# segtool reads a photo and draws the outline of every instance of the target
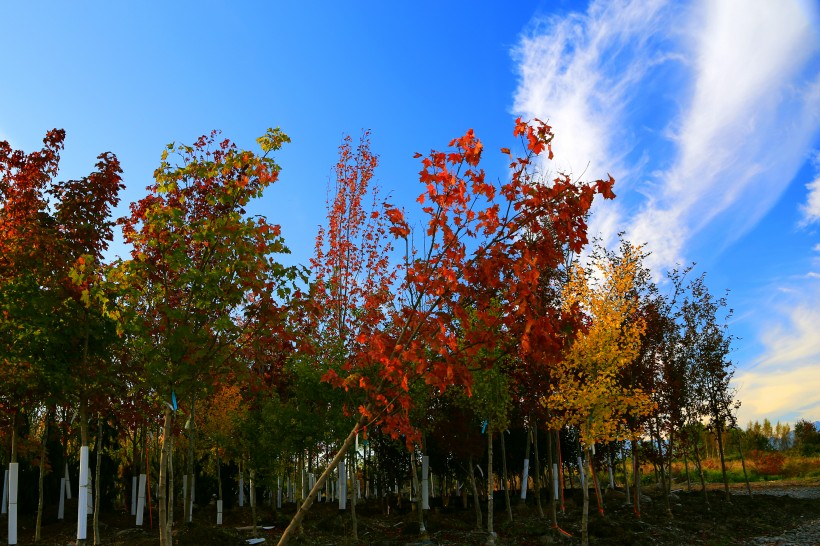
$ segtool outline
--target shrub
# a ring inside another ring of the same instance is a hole
[[[816,476],[820,471],[820,458],[798,457],[789,457],[783,468],[783,475],[790,478],[799,477],[809,477]]]
[[[785,456],[781,453],[777,452],[770,452],[758,450],[753,450],[749,455],[752,468],[758,473],[765,476],[779,475],[783,472],[785,460]]]

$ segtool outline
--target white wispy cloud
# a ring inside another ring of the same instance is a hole
[[[735,374],[735,382],[739,390],[739,398],[744,401],[739,413],[741,422],[766,416],[773,420],[792,421],[802,418],[816,421],[820,415],[820,376],[817,372],[820,367],[820,337],[817,332],[817,326],[820,322],[820,285],[815,278],[793,290],[781,292],[788,295],[782,300],[781,305],[770,314],[771,318],[761,325],[761,340],[765,349],[753,365]]]
[[[593,179],[609,172],[617,179],[615,203],[596,204],[590,229],[608,242],[621,230],[635,243],[647,243],[652,254],[647,264],[657,272],[699,256],[706,245],[727,247],[759,223],[791,183],[807,183],[795,178],[808,159],[820,129],[820,6],[808,0],[737,0],[677,2],[661,0],[593,0],[586,12],[535,20],[514,51],[520,77],[513,108],[516,114],[549,120],[555,130],[555,162],[546,167]],[[740,416],[790,421],[802,417],[816,419],[820,412],[820,335],[820,290],[815,273],[807,272],[791,282],[770,286],[770,293],[789,305],[766,310],[764,321],[752,325],[763,351],[742,365],[735,378],[743,404]],[[804,223],[820,222],[820,168],[800,212]]]
[[[513,109],[528,118],[539,117],[550,122],[556,134],[553,144],[556,159],[549,167],[577,178],[598,178],[609,172],[618,177],[618,193],[624,183],[624,175],[632,168],[624,159],[632,149],[624,138],[625,132],[617,130],[626,114],[631,92],[651,67],[665,62],[669,58],[661,50],[645,47],[663,27],[665,2],[658,0],[646,2],[594,2],[586,14],[574,13],[565,18],[553,17],[535,21],[528,35],[523,38],[513,52],[519,68],[520,78]],[[607,214],[593,214],[593,233],[600,232],[606,241],[611,239],[622,227],[622,206],[608,204]]]
[[[817,153],[813,161],[816,171],[815,179],[806,185],[808,192],[806,202],[801,208],[803,216],[801,223],[805,226],[820,221],[820,153]],[[815,250],[820,250],[820,245],[816,245]]]
[[[616,189],[624,198],[618,207],[602,206],[594,212],[592,229],[625,230],[632,241],[649,243],[653,267],[666,267],[686,259],[687,246],[695,235],[711,224],[724,227],[726,245],[753,227],[778,199],[805,160],[805,154],[820,126],[820,72],[808,62],[820,51],[817,10],[806,2],[728,1],[703,1],[682,7],[658,0],[593,1],[586,13],[538,21],[514,52],[521,76],[513,108],[526,116],[548,118],[556,130],[556,168],[595,178],[610,170],[619,181]],[[675,104],[652,132],[637,126],[632,116],[647,105],[636,102],[647,98],[647,87],[658,88],[651,100]],[[604,240],[611,240],[613,231],[603,233]]]
[[[688,24],[690,32],[683,46],[691,63],[692,85],[691,95],[678,120],[671,125],[670,132],[677,148],[674,165],[660,176],[662,183],[658,198],[650,201],[634,220],[632,232],[636,239],[646,239],[667,263],[682,254],[687,240],[718,218],[728,227],[724,243],[731,242],[755,225],[773,205],[805,161],[805,153],[820,123],[818,74],[811,75],[815,79],[803,87],[804,69],[820,45],[804,6],[796,2],[771,3],[765,1],[703,2],[694,10]],[[658,216],[668,216],[670,221],[658,224]]]

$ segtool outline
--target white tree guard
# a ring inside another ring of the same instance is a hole
[[[138,498],[136,514],[136,526],[142,526],[143,524],[144,511],[146,498],[146,474],[140,474],[139,478],[138,493]]]
[[[559,493],[558,489],[559,485],[558,471],[558,467],[557,463],[553,463],[553,484],[554,500],[559,500]]]
[[[429,475],[429,456],[423,455],[422,458],[421,495],[422,505],[422,509],[429,510],[429,483],[428,479]]]
[[[192,475],[190,491],[190,503],[188,509],[188,516],[187,520],[189,523],[192,522],[192,514],[194,502],[195,494],[195,488],[196,482],[195,477],[196,476]]]
[[[221,500],[217,500],[217,525],[222,525],[223,521],[223,501]]]
[[[8,474],[8,545],[17,545],[17,517],[18,483],[19,463],[10,463]]]
[[[529,470],[529,458],[524,459],[523,469],[521,490],[521,494],[520,498],[523,500],[526,500],[528,486]]]
[[[88,493],[88,463],[89,453],[88,446],[82,446],[80,450],[80,470],[79,483],[78,506],[77,533],[77,540],[83,540],[87,538]]]
[[[579,471],[579,473],[582,491],[586,486],[586,481],[584,467],[583,462],[581,456],[578,456],[577,459]]]
[[[345,461],[341,460],[338,466],[338,485],[337,487],[339,503],[339,510],[346,510],[347,490],[347,475]]]

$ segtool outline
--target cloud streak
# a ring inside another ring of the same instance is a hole
[[[520,76],[512,110],[519,115],[549,120],[555,131],[555,163],[543,166],[593,180],[609,172],[617,179],[615,203],[596,203],[589,229],[610,244],[621,230],[635,243],[647,243],[651,255],[646,264],[657,273],[707,253],[715,257],[753,229],[772,209],[791,183],[807,187],[804,203],[793,210],[795,224],[816,226],[820,219],[820,171],[807,181],[796,178],[813,154],[820,169],[820,155],[811,149],[820,133],[820,10],[815,2],[800,0],[773,2],[766,0],[696,0],[684,3],[661,0],[592,0],[586,12],[538,19],[531,24],[512,53]],[[768,285],[781,303],[788,300],[791,305],[767,309],[762,313],[747,312],[752,346],[759,340],[763,350],[742,364],[735,381],[744,404],[739,416],[788,420],[820,416],[820,339],[815,330],[820,322],[820,296],[814,264],[778,289],[768,279],[754,278],[755,286]],[[749,272],[739,282],[748,284],[755,273]],[[763,260],[767,249],[753,249]]]
[[[735,374],[735,383],[739,389],[739,397],[744,401],[739,413],[741,422],[764,415],[774,420],[793,421],[802,418],[816,420],[820,414],[820,375],[816,372],[820,364],[820,338],[817,334],[817,326],[820,322],[820,282],[814,277],[809,276],[808,281],[796,289],[790,287],[780,293],[791,295],[781,299],[780,306],[764,326],[761,335],[764,351],[752,366]]]
[[[807,193],[808,191],[806,202],[801,208],[803,216],[801,223],[804,227],[820,221],[820,152],[815,157],[813,162],[815,167],[816,172],[814,180],[806,185]],[[814,250],[820,250],[819,244]]]
[[[695,236],[710,226],[723,232],[727,245],[752,228],[770,209],[806,160],[805,154],[820,126],[820,70],[810,62],[820,49],[817,12],[810,5],[798,2],[734,1],[697,3],[683,7],[658,0],[592,3],[586,13],[538,20],[513,53],[521,74],[513,110],[529,117],[548,118],[556,130],[556,168],[596,178],[610,169],[619,181],[620,203],[595,210],[592,229],[601,229],[605,240],[611,240],[615,232],[624,229],[633,241],[649,243],[654,267],[667,267],[684,260]]]

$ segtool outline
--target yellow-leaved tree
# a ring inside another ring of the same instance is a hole
[[[581,314],[583,326],[576,331],[563,359],[557,366],[552,392],[544,401],[563,423],[578,427],[580,441],[591,469],[592,450],[595,443],[624,439],[629,433],[625,425],[627,416],[647,415],[654,407],[649,394],[637,388],[631,388],[623,376],[624,371],[638,357],[645,322],[641,315],[640,300],[635,281],[640,270],[643,256],[640,248],[624,242],[617,253],[598,248],[591,257],[589,268],[576,266],[571,272],[563,291],[563,307],[565,313]],[[582,543],[588,544],[587,529],[589,496],[585,481],[583,485],[584,497],[582,524]]]

